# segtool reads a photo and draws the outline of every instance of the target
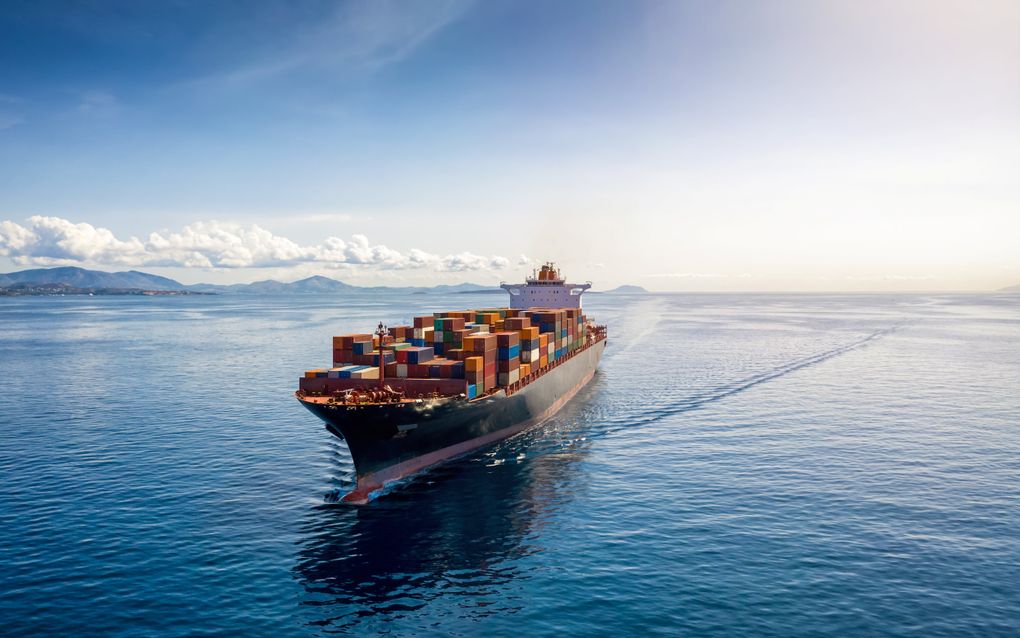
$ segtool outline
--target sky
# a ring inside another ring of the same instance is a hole
[[[794,291],[987,290],[1020,283],[1020,2],[863,0],[511,2],[507,1],[71,2],[7,0],[0,4],[0,272],[55,265],[154,272],[188,283],[226,283],[325,275],[360,285],[515,281],[545,260],[558,262],[569,280],[592,280],[597,290],[630,283],[661,291]]]

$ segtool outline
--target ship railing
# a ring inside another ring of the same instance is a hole
[[[588,334],[585,344],[580,347],[569,352],[565,355],[551,362],[545,366],[533,372],[504,388],[506,396],[510,396],[519,391],[551,370],[565,363],[580,353],[606,338],[606,326],[595,326]]]

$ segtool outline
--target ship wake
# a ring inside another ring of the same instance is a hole
[[[865,347],[899,330],[903,325],[897,325],[875,331],[852,342],[827,350],[802,357],[762,372],[685,397],[666,405],[656,407],[643,411],[640,415],[628,414],[594,416],[583,409],[574,415],[578,428],[584,428],[588,438],[604,436],[620,430],[649,425],[722,400],[761,385]],[[541,432],[534,431],[524,434],[535,442],[542,436]],[[602,423],[593,428],[589,425],[593,417]],[[598,389],[588,389],[593,392]]]

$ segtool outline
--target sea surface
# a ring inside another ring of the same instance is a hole
[[[0,634],[7,636],[367,636],[1020,636],[1020,295],[587,295],[586,310],[609,325],[609,345],[596,379],[554,418],[533,430],[428,472],[359,507],[335,502],[353,483],[349,453],[291,395],[303,369],[329,363],[331,335],[404,322],[422,312],[500,304],[503,294],[353,295],[252,297],[248,296],[0,298]]]

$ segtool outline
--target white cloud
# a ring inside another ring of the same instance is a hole
[[[163,231],[151,233],[145,242],[135,238],[120,240],[110,230],[54,217],[32,216],[24,227],[12,221],[0,221],[0,253],[20,265],[62,265],[80,263],[126,266],[168,266],[194,268],[271,268],[313,263],[328,267],[357,266],[379,269],[425,269],[450,272],[504,269],[511,263],[505,257],[476,255],[468,252],[443,256],[413,248],[405,253],[382,245],[373,245],[365,235],[355,235],[348,240],[330,236],[318,245],[304,246],[257,226],[207,221],[188,225],[179,232]]]
[[[199,83],[217,87],[242,85],[265,80],[299,71],[323,71],[339,73],[363,70],[371,71],[403,60],[445,27],[465,13],[471,4],[470,0],[443,0],[431,2],[395,2],[384,0],[356,0],[352,2],[336,3],[332,11],[315,22],[302,28],[291,28],[270,47],[268,53],[227,71],[198,79]]]

